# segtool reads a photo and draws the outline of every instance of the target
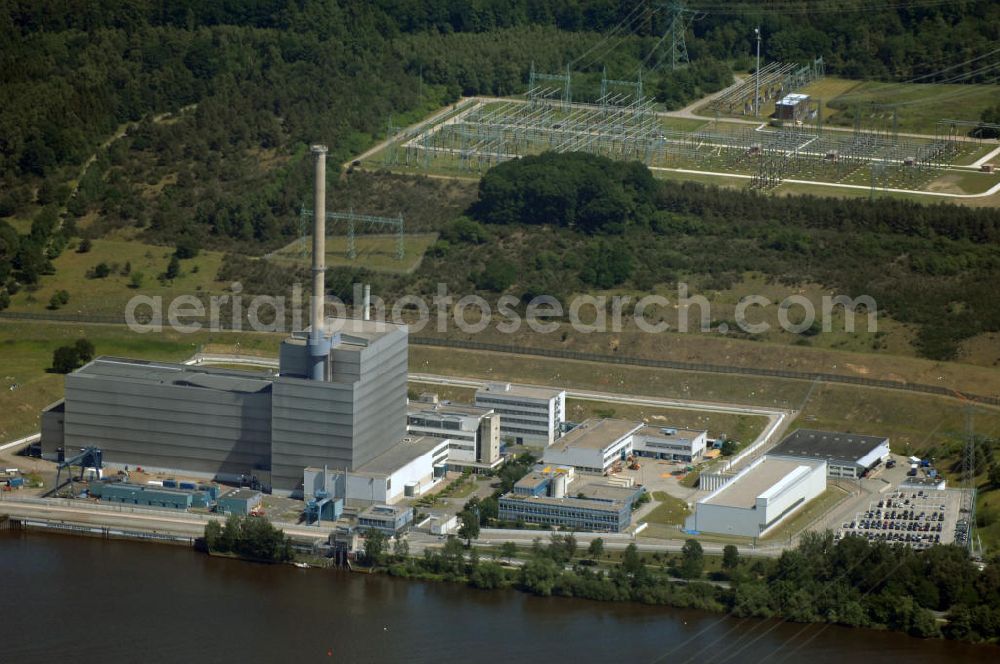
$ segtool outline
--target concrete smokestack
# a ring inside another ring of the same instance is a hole
[[[312,270],[313,290],[311,303],[309,344],[310,350],[310,377],[314,380],[324,380],[326,376],[326,368],[330,347],[329,341],[324,334],[325,267],[326,165],[327,146],[323,145],[312,145],[311,151],[315,157],[313,252]]]
[[[364,285],[363,308],[363,320],[367,321],[370,320],[371,294],[370,287],[369,283]]]

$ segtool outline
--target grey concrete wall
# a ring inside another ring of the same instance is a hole
[[[105,461],[115,463],[170,468],[217,475],[237,475],[269,467],[271,394],[269,390],[247,393],[157,382],[126,380],[119,377],[76,373],[66,376],[65,446],[71,448],[92,445],[102,448]]]
[[[56,449],[64,446],[65,410],[65,403],[63,399],[50,405],[43,410],[41,416],[41,432],[40,443],[43,454],[55,453]]]
[[[355,385],[355,433],[352,462],[354,469],[385,452],[406,435],[407,374],[408,368],[408,334],[405,328],[399,328],[379,339],[360,354],[360,365],[364,378]],[[335,360],[334,372],[338,371]]]
[[[354,405],[354,385],[322,382],[288,377],[279,377],[274,381],[272,399],[272,432],[271,453],[272,487],[280,493],[295,491],[302,485],[304,467],[321,467],[325,464],[331,469],[348,470],[351,466],[355,422]]]

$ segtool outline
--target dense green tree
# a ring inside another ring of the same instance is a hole
[[[68,374],[80,366],[80,359],[77,351],[74,346],[60,346],[53,351],[52,368],[53,373]]]
[[[478,511],[466,509],[458,514],[461,524],[458,532],[459,536],[466,540],[466,545],[471,547],[471,541],[478,538],[480,531],[480,520]]]
[[[704,566],[704,554],[701,544],[696,540],[692,539],[688,539],[683,546],[681,552],[682,559],[679,570],[682,576],[689,579],[696,579],[702,577]]]
[[[517,554],[517,547],[515,543],[511,541],[505,541],[500,545],[499,552],[500,556],[508,561],[508,564]]]
[[[180,264],[177,255],[172,255],[164,273],[164,278],[168,280],[177,278],[180,274]]]
[[[374,565],[378,564],[381,560],[386,551],[388,544],[388,536],[380,530],[373,528],[368,528],[364,535],[364,549],[365,557],[369,564]]]
[[[739,562],[739,553],[736,546],[729,544],[724,546],[723,551],[723,556],[722,565],[723,569],[732,570],[738,566]]]
[[[600,559],[604,552],[604,540],[599,537],[592,539],[588,547],[588,554],[592,560],[596,561]]]

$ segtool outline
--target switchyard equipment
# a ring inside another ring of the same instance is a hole
[[[821,56],[806,64],[773,62],[761,65],[754,74],[732,85],[712,101],[710,108],[729,114],[751,115],[755,112],[754,98],[759,96],[762,102],[782,97],[822,78],[825,74],[825,64]]]
[[[609,80],[597,104],[573,103],[567,112],[552,90],[533,90],[526,100],[478,101],[402,143],[405,164],[429,167],[432,161],[464,170],[481,172],[504,161],[546,151],[582,151],[622,160],[639,160],[651,167],[676,167],[750,174],[752,187],[771,188],[796,175],[811,180],[838,182],[853,179],[858,185],[870,182],[867,166],[875,163],[877,189],[895,182],[911,186],[927,180],[956,157],[962,148],[955,130],[942,123],[935,137],[924,139],[900,136],[896,111],[881,114],[871,127],[862,128],[860,109],[853,131],[824,131],[821,111],[810,112],[815,124],[792,123],[779,127],[752,127],[716,122],[690,133],[663,127],[651,101],[613,90]]]

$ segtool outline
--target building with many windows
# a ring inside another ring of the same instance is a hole
[[[774,457],[782,456],[795,458],[821,460],[826,462],[828,475],[832,478],[859,478],[890,456],[890,442],[887,437],[823,431],[807,429],[799,429],[786,437],[775,447],[770,450],[768,454]]]
[[[520,521],[548,526],[556,526],[580,530],[603,532],[623,532],[631,523],[632,506],[644,489],[635,487],[625,487],[600,483],[584,483],[577,487],[577,482],[571,482],[561,468],[551,472],[539,471],[530,474],[517,483],[512,491],[499,498],[499,516],[501,520],[513,522]]]
[[[410,434],[449,440],[449,467],[453,470],[462,471],[467,469],[478,472],[494,469],[501,465],[500,448],[500,417],[493,409],[461,404],[439,402],[436,394],[424,395],[417,401],[410,401],[407,410],[407,427]]]
[[[392,536],[400,532],[413,521],[413,508],[403,506],[377,505],[370,506],[358,514],[357,522],[358,530],[363,532],[368,529],[374,529]]]
[[[517,444],[549,446],[559,436],[565,417],[565,391],[535,387],[513,385],[509,383],[491,383],[476,391],[475,406],[494,410],[500,417],[500,435],[505,439]]]

